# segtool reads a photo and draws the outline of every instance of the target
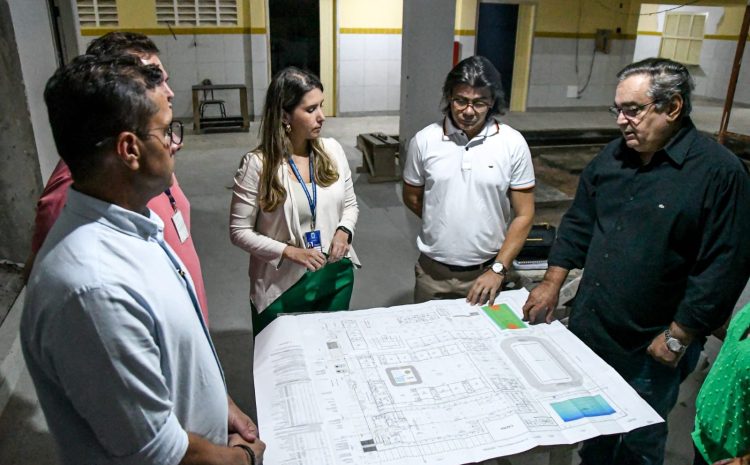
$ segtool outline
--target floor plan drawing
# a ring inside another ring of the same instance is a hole
[[[501,293],[495,305],[479,308],[458,300],[366,310],[280,317],[256,338],[255,381],[260,433],[267,445],[265,463],[270,465],[335,464],[462,464],[521,452],[541,445],[570,444],[596,435],[623,432],[663,420],[608,366],[559,323],[530,326],[520,319],[520,309],[528,293],[524,290]]]

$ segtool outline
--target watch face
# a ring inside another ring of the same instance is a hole
[[[496,262],[491,266],[492,271],[498,274],[503,274],[504,272],[504,267],[502,263]]]
[[[672,351],[673,352],[680,352],[684,350],[684,346],[677,339],[673,338],[668,338],[666,342],[668,349]]]

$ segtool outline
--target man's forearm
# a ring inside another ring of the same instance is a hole
[[[550,266],[545,273],[543,280],[543,282],[553,285],[559,289],[561,288],[567,277],[569,273],[569,270],[558,266]]]
[[[188,433],[189,442],[187,451],[179,465],[249,465],[249,461],[248,456],[244,449],[237,447],[229,447],[216,445],[196,434],[192,433]]]
[[[505,266],[510,267],[512,263],[523,247],[531,229],[533,221],[533,214],[530,216],[517,216],[510,224],[504,241],[497,255],[497,261],[502,262]]]

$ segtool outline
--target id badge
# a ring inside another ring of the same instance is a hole
[[[322,247],[320,232],[320,230],[313,230],[315,231],[305,232],[305,247],[309,249],[314,248],[318,249],[321,253],[323,252]]]
[[[189,238],[189,231],[185,223],[181,213],[178,209],[174,214],[171,219],[174,226],[177,232],[180,242],[183,243]]]

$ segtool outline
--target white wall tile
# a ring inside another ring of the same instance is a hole
[[[198,78],[198,71],[195,63],[172,63],[169,70],[170,74],[170,85],[175,92],[180,91],[190,91],[191,87],[199,83]]]
[[[269,64],[266,62],[255,62],[255,60],[252,64],[252,71],[253,87],[262,88],[267,88],[269,84],[270,80],[269,75]]]
[[[267,38],[265,34],[251,34],[251,58],[253,62],[267,62],[268,60]]]
[[[241,62],[228,62],[223,65],[225,71],[226,79],[226,83],[231,84],[243,84],[246,82],[245,63]]]
[[[167,40],[174,40],[171,35],[167,36],[163,35],[148,35],[149,39],[151,39],[159,50],[161,55],[165,55],[168,50]]]
[[[402,40],[402,36],[399,34],[389,34],[385,35],[387,42],[387,58],[391,60],[397,60],[400,62],[401,58]]]
[[[378,34],[368,34],[364,35],[365,41],[365,53],[364,60],[384,60],[388,59],[388,35]]]
[[[197,59],[198,63],[215,63],[224,61],[224,41],[222,35],[196,35],[197,51]]]
[[[400,108],[400,86],[390,85],[387,88],[387,101],[386,110],[391,111],[398,111]]]
[[[401,76],[401,60],[388,60],[387,63],[387,76],[386,81],[388,86],[400,86]]]
[[[229,62],[242,63],[251,58],[246,56],[244,46],[244,39],[243,35],[237,34],[226,34],[222,36],[224,44],[224,61]]]
[[[362,60],[365,52],[365,39],[363,35],[357,34],[343,34],[339,36],[339,56],[341,61],[355,61]]]
[[[528,107],[544,107],[548,106],[547,101],[549,90],[549,85],[530,85],[529,88],[527,104]]]
[[[339,81],[341,86],[363,86],[365,82],[364,76],[365,72],[364,70],[365,66],[363,61],[342,61],[339,65]]]
[[[384,60],[380,61],[370,60],[366,59],[364,63],[364,82],[366,86],[385,86],[388,82],[388,62]]]
[[[343,113],[350,112],[360,112],[365,111],[363,86],[341,86],[339,94],[339,111]]]
[[[195,64],[197,61],[197,49],[193,43],[193,36],[181,35],[177,35],[177,40],[173,40],[167,41],[167,52],[169,56],[169,60],[172,65],[179,63],[190,63]]]
[[[637,38],[633,57],[633,61],[639,61],[646,58],[658,56],[661,42],[661,36],[639,35]]]
[[[219,63],[197,63],[197,69],[198,77],[197,82],[200,83],[209,78],[213,84],[226,84],[227,82],[226,75],[223,64]]]
[[[365,101],[364,103],[365,111],[387,111],[387,101],[388,87],[384,85],[379,86],[365,86]]]

